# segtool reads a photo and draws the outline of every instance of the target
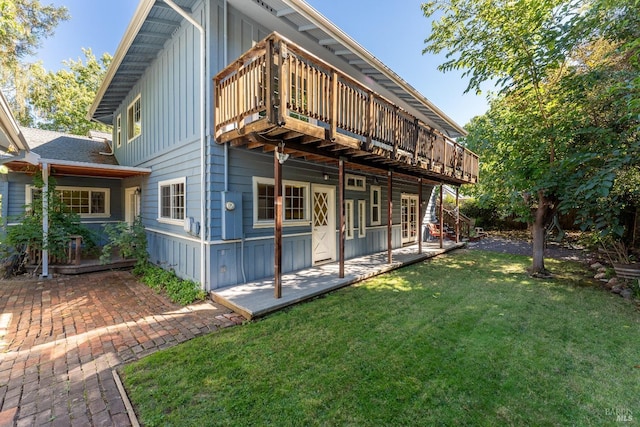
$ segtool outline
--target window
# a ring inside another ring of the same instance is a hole
[[[381,212],[380,208],[381,200],[381,187],[377,186],[371,186],[371,190],[370,195],[371,198],[370,203],[370,221],[371,225],[380,225],[381,221]]]
[[[282,194],[283,202],[283,223],[286,225],[309,225],[309,183],[290,181],[284,181]],[[268,227],[273,226],[273,222],[275,218],[274,195],[274,180],[270,178],[253,177],[254,211],[254,227]]]
[[[354,204],[353,200],[345,200],[345,240],[349,240],[354,238]]]
[[[62,202],[68,207],[69,211],[76,213],[82,218],[97,217],[110,217],[110,189],[106,188],[76,187],[57,186],[56,190]],[[28,205],[32,204],[34,200],[41,197],[41,189],[31,186],[27,186],[26,197],[25,203]]]
[[[362,191],[366,191],[366,181],[365,177],[350,174],[346,174],[345,179],[346,177],[346,189],[351,190]]]
[[[121,147],[122,132],[121,121],[121,114],[118,114],[116,120],[116,133],[115,137],[116,141],[116,145],[117,147]]]
[[[141,134],[141,98],[139,94],[134,101],[129,105],[127,112],[127,122],[128,142],[130,142]]]
[[[179,225],[183,224],[185,216],[185,184],[186,178],[179,178],[173,180],[163,181],[159,183],[159,209],[158,220],[161,222],[178,224]]]
[[[362,238],[366,236],[366,213],[365,215],[366,208],[366,204],[365,200],[358,200],[358,237]]]

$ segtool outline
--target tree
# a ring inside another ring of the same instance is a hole
[[[25,99],[27,83],[27,66],[21,62],[26,56],[34,54],[36,50],[44,39],[52,35],[57,25],[61,22],[70,19],[66,7],[56,7],[52,5],[42,5],[39,0],[0,0],[0,85],[9,98],[14,113],[20,122],[29,122],[29,117]]]
[[[448,60],[439,67],[444,71],[461,69],[470,79],[467,90],[480,91],[481,84],[493,80],[504,94],[509,94],[513,103],[508,115],[502,117],[518,127],[506,128],[521,133],[510,139],[503,139],[503,153],[518,157],[523,154],[528,158],[518,166],[516,160],[504,163],[515,166],[508,171],[508,187],[518,192],[524,204],[531,212],[520,212],[532,224],[533,252],[532,275],[547,275],[544,263],[544,239],[545,227],[553,217],[556,199],[553,189],[548,187],[549,173],[556,161],[557,137],[554,120],[549,111],[550,98],[544,83],[561,75],[570,51],[582,38],[570,27],[578,12],[577,3],[571,0],[529,0],[525,1],[464,0],[432,1],[421,5],[427,18],[441,11],[442,17],[432,23],[432,32],[426,40],[425,52],[439,53],[446,49]]]
[[[40,128],[81,135],[86,135],[90,129],[109,131],[109,127],[88,121],[86,115],[89,108],[103,79],[112,57],[106,52],[98,61],[90,49],[82,49],[87,61],[83,63],[82,59],[63,61],[63,64],[67,67],[55,72],[45,70],[41,63],[33,64],[30,70],[32,83],[28,95],[28,100],[33,107],[37,118],[37,124]]]
[[[432,33],[426,40],[425,52],[438,53],[447,49],[447,61],[439,67],[443,70],[462,69],[470,79],[468,90],[479,90],[483,82],[496,82],[499,91],[492,101],[489,113],[471,122],[465,143],[481,155],[483,183],[480,187],[532,225],[533,257],[531,273],[535,275],[547,275],[544,263],[544,243],[545,231],[559,207],[571,205],[567,196],[567,184],[570,179],[579,180],[580,158],[595,157],[620,142],[621,133],[613,130],[607,144],[597,137],[591,117],[583,114],[588,110],[593,114],[588,98],[604,100],[597,92],[590,93],[581,81],[589,73],[580,68],[578,52],[582,49],[591,52],[595,51],[594,39],[602,38],[604,25],[601,19],[605,10],[611,17],[611,9],[602,5],[599,19],[595,19],[595,3],[566,0],[532,0],[512,2],[485,0],[455,0],[446,3],[435,1],[422,5],[426,17],[442,11],[442,17],[432,24]],[[606,174],[590,173],[590,178],[601,176],[603,182],[608,182]],[[581,145],[588,139],[592,145]]]

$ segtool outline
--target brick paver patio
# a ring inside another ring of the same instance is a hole
[[[131,426],[124,403],[119,393],[112,371],[117,366],[206,333],[241,323],[245,319],[210,301],[186,307],[176,305],[135,280],[129,272],[117,271],[54,278],[49,280],[13,281],[0,281],[0,426]]]

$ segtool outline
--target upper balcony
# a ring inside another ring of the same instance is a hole
[[[358,165],[386,170],[391,168],[406,174],[455,185],[478,182],[478,156],[453,140],[347,75],[276,33],[272,33],[223,70],[214,78],[215,100],[215,137],[218,143],[227,143],[254,148],[270,145],[284,144],[284,151],[294,156],[316,161],[341,158]]]

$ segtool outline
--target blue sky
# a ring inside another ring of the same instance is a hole
[[[422,14],[420,8],[421,0],[397,0],[393,2],[386,0],[306,0],[317,10],[338,26],[461,125],[465,125],[473,117],[484,113],[487,108],[485,95],[463,94],[467,82],[461,78],[459,73],[440,73],[436,67],[443,62],[443,57],[422,54],[423,42],[430,32],[430,24]],[[72,19],[59,25],[53,37],[45,41],[34,58],[43,61],[45,68],[55,70],[62,68],[62,60],[83,58],[81,48],[91,48],[97,57],[104,52],[114,53],[137,6],[137,0],[50,0],[42,2],[67,6]]]

